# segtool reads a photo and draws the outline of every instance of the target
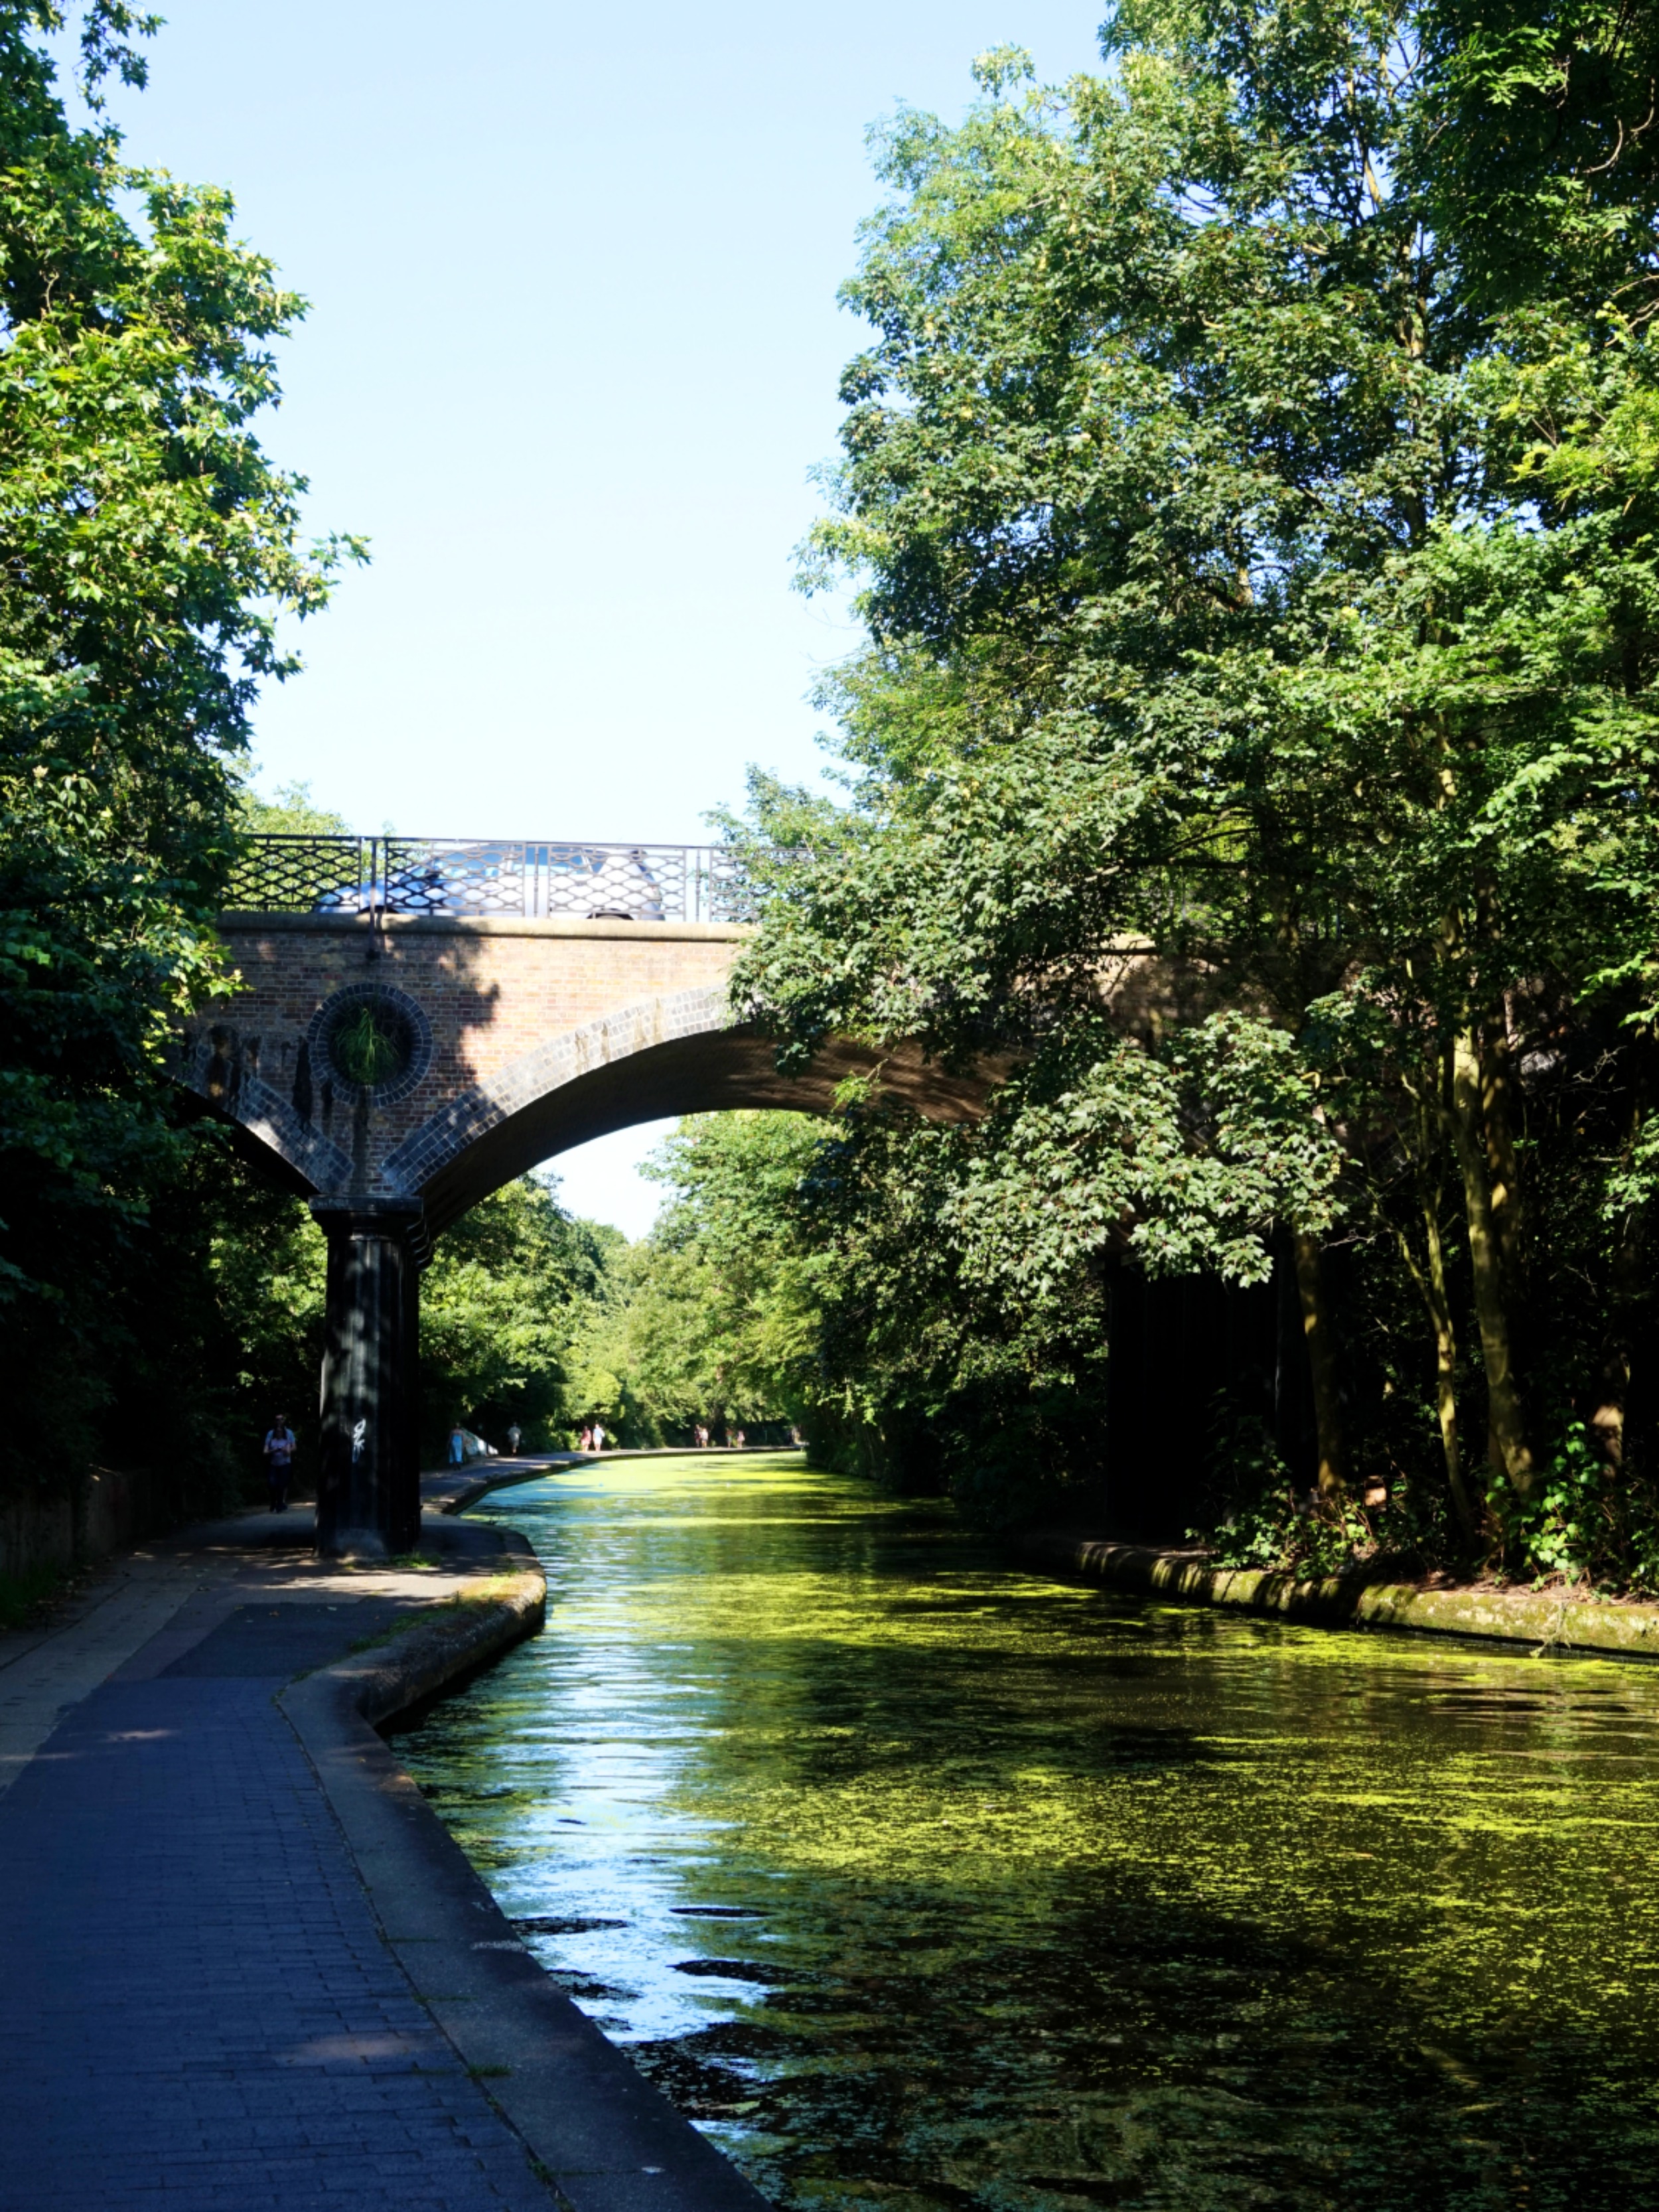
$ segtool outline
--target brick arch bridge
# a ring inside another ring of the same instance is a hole
[[[562,1150],[646,1119],[744,1106],[823,1110],[838,1083],[871,1063],[855,1047],[832,1044],[801,1077],[780,1076],[769,1041],[731,1020],[726,979],[747,929],[741,890],[713,848],[310,837],[255,839],[218,927],[243,988],[202,1007],[182,1030],[175,1073],[204,1108],[231,1123],[244,1155],[307,1200],[329,1237],[318,1542],[337,1554],[405,1550],[414,1543],[420,1517],[415,1375],[419,1276],[435,1237],[488,1193]],[[981,1086],[902,1054],[883,1061],[883,1083],[933,1119],[963,1119],[977,1111]]]

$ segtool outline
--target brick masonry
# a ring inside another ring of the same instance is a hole
[[[181,1033],[179,1079],[255,1140],[272,1169],[307,1194],[348,1201],[420,1200],[434,1231],[509,1177],[586,1138],[657,1115],[744,1105],[820,1107],[860,1055],[832,1049],[805,1079],[779,1077],[769,1043],[732,1024],[726,983],[744,929],[724,925],[570,920],[526,921],[389,916],[374,930],[367,915],[225,915],[220,927],[243,988],[205,1006]],[[327,1012],[341,993],[359,998],[368,985],[404,1009],[419,1046],[409,1072],[370,1092],[343,1079],[327,1055]],[[889,1079],[943,1116],[974,1111],[978,1086],[896,1061]]]

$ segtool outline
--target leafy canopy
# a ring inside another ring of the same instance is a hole
[[[1540,1350],[1573,1301],[1565,1274],[1607,1269],[1647,1192],[1641,1035],[1654,1006],[1658,391],[1650,334],[1656,185],[1651,23],[1619,0],[1478,11],[1457,0],[1121,0],[1102,33],[1108,72],[1044,88],[1012,50],[981,59],[979,98],[959,125],[902,109],[874,140],[887,191],[842,296],[872,332],[843,377],[843,445],[804,577],[852,576],[868,641],[824,686],[850,787],[845,807],[757,781],[746,854],[766,897],[763,932],[738,969],[738,1003],[798,1061],[836,1030],[984,1067],[1001,1088],[977,1133],[899,1135],[877,1105],[849,1115],[846,1251],[878,1212],[911,1223],[893,1278],[935,1407],[1033,1316],[1094,1314],[1092,1282],[1115,1256],[1257,1279],[1287,1231],[1357,1240],[1370,1311],[1395,1313],[1395,1272],[1425,1283],[1420,1374],[1443,1362],[1492,1434],[1510,1509],[1532,1494],[1547,1432],[1589,1376],[1564,1387]],[[1462,1218],[1450,1289],[1432,1289],[1444,1236]]]

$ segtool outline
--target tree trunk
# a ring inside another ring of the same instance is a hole
[[[1598,1379],[1597,1401],[1587,1424],[1589,1440],[1615,1476],[1623,1469],[1625,1416],[1630,1376],[1628,1347],[1617,1340],[1608,1344]]]
[[[1479,1548],[1479,1522],[1462,1468],[1455,1385],[1457,1348],[1437,1208],[1431,1194],[1425,1187],[1420,1198],[1427,1253],[1427,1267],[1420,1263],[1404,1230],[1394,1224],[1394,1233],[1403,1261],[1422,1298],[1435,1338],[1437,1358],[1437,1403],[1448,1487],[1457,1518],[1469,1550]]]
[[[1490,1024],[1480,1036],[1481,1120],[1484,1131],[1488,1185],[1504,1312],[1511,1322],[1510,1359],[1516,1364],[1519,1355],[1513,1332],[1514,1319],[1522,1310],[1521,1251],[1522,1231],[1519,1169],[1509,1112],[1511,1091],[1507,1021]],[[1503,1447],[1494,1429],[1488,1437],[1488,1460],[1495,1468],[1506,1472]]]
[[[1334,1343],[1323,1280],[1319,1241],[1311,1234],[1299,1230],[1294,1232],[1295,1265],[1304,1333],[1309,1355],[1317,1433],[1319,1498],[1322,1510],[1330,1518],[1337,1518],[1346,1502],[1346,1477]]]
[[[1510,1112],[1513,1089],[1507,1024],[1494,1024],[1485,1040],[1481,1069],[1481,1105],[1493,1222],[1504,1275],[1506,1303],[1512,1306],[1521,1290],[1520,1272],[1522,1223],[1519,1170]]]
[[[1537,1477],[1515,1366],[1502,1247],[1493,1211],[1484,1124],[1482,1067],[1477,1035],[1465,1029],[1455,1037],[1447,1121],[1463,1184],[1476,1312],[1487,1385],[1491,1437],[1495,1462],[1516,1495],[1523,1500],[1530,1495]]]
[[[1437,1410],[1448,1484],[1457,1518],[1470,1550],[1477,1548],[1480,1526],[1462,1469],[1455,1390],[1456,1340],[1445,1275],[1444,1257],[1437,1211],[1431,1199],[1425,1198],[1424,1208],[1428,1265],[1424,1287],[1436,1340]]]
[[[1640,1260],[1636,1214],[1626,1212],[1613,1247],[1609,1284],[1609,1322],[1597,1383],[1596,1402],[1586,1424],[1589,1437],[1614,1475],[1620,1474],[1624,1467],[1626,1414],[1631,1377],[1631,1321],[1632,1307],[1640,1293]]]

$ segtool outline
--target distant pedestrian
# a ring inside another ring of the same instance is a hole
[[[592,1431],[592,1449],[597,1453],[602,1453],[605,1446],[606,1433],[602,1423],[596,1420]]]
[[[585,1424],[580,1431],[578,1449],[585,1455],[592,1450],[592,1424]]]
[[[466,1457],[466,1436],[458,1421],[452,1427],[448,1441],[450,1464],[459,1466],[464,1464]]]
[[[522,1432],[519,1425],[515,1423],[510,1425],[507,1432],[507,1440],[509,1454],[514,1456],[517,1456],[520,1451]]]
[[[279,1512],[285,1510],[290,1473],[297,1440],[289,1425],[286,1413],[276,1413],[272,1428],[265,1433],[263,1447],[268,1480],[270,1510]]]
[[[736,1448],[740,1449],[745,1447],[745,1432],[740,1426],[733,1433],[733,1442]]]

